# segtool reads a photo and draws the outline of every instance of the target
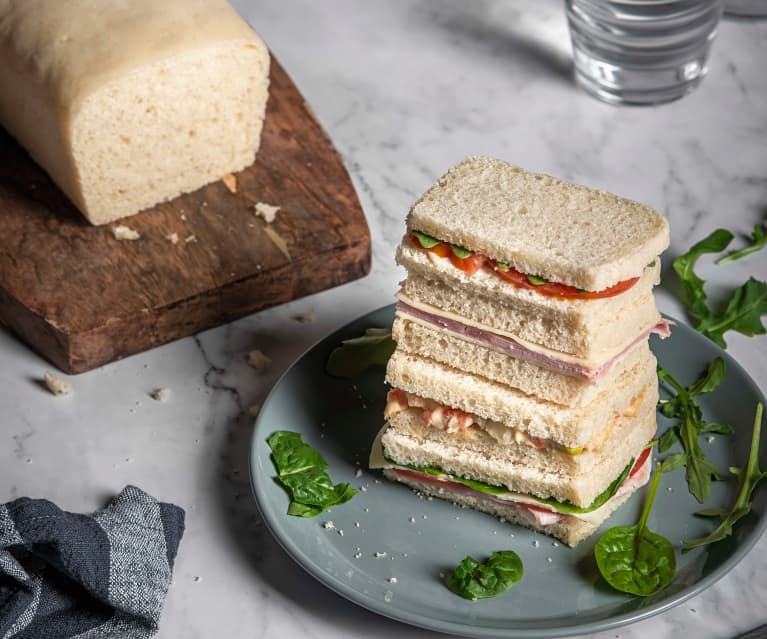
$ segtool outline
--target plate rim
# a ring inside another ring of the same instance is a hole
[[[394,302],[363,313],[312,343],[294,360],[273,385],[262,404],[262,411],[254,422],[249,444],[248,465],[251,490],[262,520],[272,536],[293,561],[323,585],[352,603],[387,618],[427,630],[482,639],[501,639],[513,634],[521,639],[541,639],[545,637],[563,637],[607,631],[659,615],[681,604],[712,586],[734,568],[753,548],[767,529],[767,515],[760,518],[759,522],[731,555],[709,574],[660,601],[630,612],[615,615],[601,620],[558,626],[524,627],[476,626],[428,617],[397,608],[379,598],[356,590],[340,579],[320,568],[313,559],[290,539],[283,536],[271,514],[261,503],[265,498],[254,476],[257,454],[256,449],[263,412],[285,379],[303,360],[309,353],[322,344],[347,330],[354,324],[395,307]],[[691,335],[715,348],[724,356],[728,367],[734,366],[742,376],[750,382],[761,401],[765,403],[764,393],[745,369],[734,357],[698,333],[687,324],[663,313],[663,317]]]

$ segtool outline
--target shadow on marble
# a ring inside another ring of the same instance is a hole
[[[524,7],[504,7],[488,0],[479,0],[469,3],[458,0],[446,0],[439,3],[438,12],[432,3],[425,2],[415,10],[415,18],[434,28],[445,30],[451,35],[480,46],[494,57],[508,60],[509,64],[525,66],[527,73],[538,71],[573,85],[573,65],[569,50],[569,40],[563,41],[551,24],[544,22],[538,23],[529,16],[523,16]],[[564,4],[559,2],[562,8],[564,22]]]

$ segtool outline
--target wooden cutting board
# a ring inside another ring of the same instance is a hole
[[[23,150],[0,128],[0,322],[66,373],[77,373],[238,318],[363,276],[370,270],[370,233],[352,183],[334,147],[292,81],[272,57],[270,94],[260,150],[255,163],[236,175],[236,193],[220,181],[116,223],[93,228]],[[118,242],[111,229],[121,223],[140,233],[140,240]],[[255,213],[255,205],[260,202],[281,207],[271,225]],[[177,245],[166,238],[177,233]]]

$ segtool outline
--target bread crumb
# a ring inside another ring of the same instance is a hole
[[[180,216],[180,219],[183,221],[187,221],[187,217],[186,215],[182,213]]]
[[[174,232],[169,234],[165,236],[165,239],[169,241],[174,245],[178,244],[179,239],[178,234]]]
[[[307,311],[307,312],[294,316],[293,319],[300,324],[304,324],[312,322],[315,318],[315,313],[312,311]]]
[[[112,233],[116,240],[137,240],[141,237],[139,232],[124,225],[119,225],[112,228]]]
[[[279,206],[275,206],[263,202],[259,202],[255,204],[255,214],[262,217],[266,222],[267,224],[271,224],[276,219],[276,215],[280,208]]]
[[[252,404],[248,409],[248,414],[253,417],[257,417],[259,414],[261,409],[261,405],[259,404]]]
[[[259,350],[253,350],[248,353],[247,361],[248,365],[258,370],[266,370],[271,364],[272,360]]]
[[[162,402],[166,401],[169,397],[171,393],[171,388],[163,387],[154,390],[151,394],[152,398],[157,401]]]
[[[232,174],[227,174],[222,177],[222,181],[231,193],[235,194],[237,191],[237,178]]]
[[[388,582],[393,584],[396,583],[397,583],[397,578],[392,576],[393,577],[388,578]]]
[[[51,393],[57,396],[66,395],[70,394],[72,391],[72,385],[62,380],[53,373],[47,370],[44,375],[44,379],[46,386]]]
[[[327,520],[329,521],[324,522],[323,527],[326,529],[335,529],[335,526],[333,521],[331,520]]]
[[[198,241],[197,237],[194,235],[188,235],[184,240],[185,244],[193,243],[197,243]]]

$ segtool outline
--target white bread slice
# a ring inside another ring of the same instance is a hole
[[[136,0],[98,3],[97,10],[91,0],[24,0],[20,2],[0,2],[0,123],[23,145],[92,224],[104,224],[194,189],[253,163],[258,148],[268,93],[269,55],[264,43],[224,0]]]
[[[657,388],[656,360],[648,350],[633,368],[623,367],[614,385],[596,396],[592,402],[576,407],[569,407],[542,400],[500,383],[421,357],[396,349],[387,365],[386,380],[393,387],[481,417],[507,425],[543,439],[551,439],[569,448],[583,447],[602,432],[614,415],[622,413],[641,392],[649,388]]]
[[[550,176],[531,173],[502,161],[485,157],[470,157],[451,169],[416,202],[409,213],[407,227],[508,263],[517,270],[553,281],[597,292],[640,274],[645,266],[669,245],[668,224],[664,217],[650,207],[601,191],[560,181]]]
[[[393,469],[385,469],[383,473],[388,479],[402,483],[423,494],[447,500],[453,503],[493,515],[508,523],[518,525],[554,537],[572,548],[595,532],[601,523],[605,520],[633,494],[638,487],[612,499],[599,511],[600,519],[596,521],[588,521],[569,515],[564,517],[558,522],[546,525],[539,525],[528,515],[526,510],[512,503],[501,503],[482,493],[477,492],[470,494],[453,492],[430,483],[418,481],[417,479],[400,477]]]
[[[652,294],[652,288],[658,281],[660,266],[657,260],[655,265],[645,269],[639,281],[623,294],[603,299],[570,300],[547,297],[529,289],[515,287],[488,271],[482,270],[470,276],[453,266],[450,261],[413,248],[407,239],[397,252],[397,261],[407,269],[408,277],[402,284],[401,294],[404,300],[427,304],[465,319],[551,349],[582,358],[597,366],[634,341],[638,335],[651,329],[661,319]]]
[[[435,467],[453,475],[505,487],[511,491],[569,502],[581,507],[587,507],[609,486],[633,458],[655,435],[657,428],[656,416],[657,390],[648,389],[635,417],[616,419],[600,450],[571,455],[561,450],[535,447],[514,442],[503,444],[479,428],[472,428],[453,433],[423,426],[415,410],[402,411],[388,417],[389,427],[380,438],[385,458],[402,465]]]
[[[567,406],[581,406],[589,403],[614,386],[622,373],[621,367],[633,368],[646,354],[649,349],[648,340],[643,340],[632,348],[603,375],[594,381],[556,371],[497,350],[434,325],[412,320],[408,315],[397,312],[392,328],[392,335],[399,349],[407,353],[432,359],[448,366],[504,384],[539,398]]]

